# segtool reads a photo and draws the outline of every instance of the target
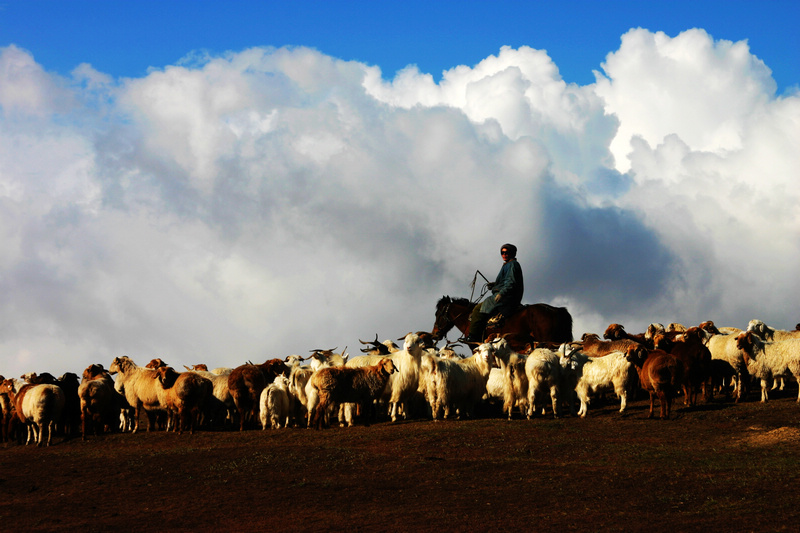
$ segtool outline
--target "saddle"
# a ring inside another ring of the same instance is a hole
[[[496,314],[489,318],[486,325],[487,328],[496,329],[501,328],[504,324],[506,320],[507,316],[512,316],[522,311],[527,305],[520,304],[509,311]]]

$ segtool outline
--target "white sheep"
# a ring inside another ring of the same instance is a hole
[[[526,360],[525,371],[528,378],[528,419],[532,418],[535,413],[544,413],[544,407],[542,403],[545,396],[549,394],[555,419],[560,416],[560,391],[562,372],[559,355],[555,352],[546,348],[537,348],[530,353]]]
[[[127,401],[135,410],[133,433],[137,432],[139,427],[140,411],[144,407],[148,418],[148,432],[154,427],[157,413],[164,410],[159,399],[159,393],[162,389],[156,380],[156,372],[152,369],[138,366],[127,356],[114,358],[109,368],[109,374],[116,375],[115,390],[123,395]]]
[[[796,330],[783,330],[771,327],[767,325],[762,321],[757,319],[753,319],[748,324],[746,331],[752,331],[754,332],[765,341],[777,341],[800,338],[800,331]]]
[[[777,377],[785,377],[792,375],[800,382],[800,338],[770,342],[766,342],[750,330],[739,334],[736,338],[736,343],[741,352],[750,374],[761,382],[761,402],[768,402],[768,391],[772,381]],[[799,389],[797,401],[800,402],[800,391]]]
[[[490,371],[494,365],[494,346],[488,342],[475,348],[473,356],[463,359],[454,360],[450,359],[439,359],[432,370],[434,391],[433,395],[432,413],[434,420],[439,420],[441,413],[445,418],[449,418],[452,409],[456,409],[461,417],[473,417],[474,409],[486,393],[486,384],[489,378]]]
[[[519,408],[521,413],[527,413],[528,378],[525,369],[527,355],[516,353],[510,346],[505,339],[498,339],[492,342],[495,348],[494,354],[496,361],[500,368],[493,368],[487,386],[487,392],[491,397],[492,393],[490,389],[493,380],[500,373],[499,396],[503,401],[503,413],[507,412],[510,421],[514,409]]]
[[[29,384],[23,386],[15,392],[12,381],[6,380],[0,386],[0,392],[7,394],[11,403],[15,408],[18,419],[28,427],[27,445],[36,440],[37,446],[50,445],[55,424],[60,420],[65,404],[65,395],[61,388],[56,385],[46,384],[33,385]]]
[[[736,385],[735,383],[736,402],[740,401],[744,395],[749,377],[748,369],[743,357],[743,355],[736,342],[737,334],[715,334],[706,340],[706,345],[711,353],[713,365],[713,360],[719,360],[728,363],[733,369],[735,375]]]
[[[260,398],[260,411],[259,411],[262,430],[266,429],[268,422],[272,429],[278,429],[282,427],[288,427],[291,412],[289,394],[289,380],[282,375],[278,375],[275,380],[262,391]]]
[[[603,357],[597,358],[587,358],[582,362],[579,379],[575,387],[575,391],[580,402],[578,414],[582,418],[587,416],[589,405],[593,396],[612,389],[620,400],[620,413],[624,413],[627,407],[628,396],[633,390],[638,378],[636,369],[632,361],[632,356],[620,351],[616,351]]]

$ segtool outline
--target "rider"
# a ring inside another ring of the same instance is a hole
[[[520,305],[524,289],[522,270],[516,259],[517,249],[513,244],[506,243],[501,248],[501,256],[504,263],[494,282],[490,282],[487,286],[492,291],[492,295],[476,305],[471,314],[469,330],[463,341],[468,342],[483,342],[483,332],[488,321],[492,316],[503,312],[508,313]]]

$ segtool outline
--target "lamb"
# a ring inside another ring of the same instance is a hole
[[[109,373],[113,375],[117,374],[115,386],[116,391],[123,394],[127,401],[135,410],[133,433],[137,432],[139,428],[140,413],[142,408],[147,412],[148,423],[147,432],[155,427],[156,415],[165,409],[159,399],[159,387],[156,382],[155,370],[138,366],[127,356],[114,358],[109,368]]]
[[[280,374],[275,380],[262,391],[260,399],[260,420],[264,431],[269,421],[271,429],[279,429],[282,427],[288,427],[290,416],[289,380]]]
[[[486,392],[486,385],[489,378],[490,371],[494,364],[494,344],[485,343],[478,346],[471,357],[457,360],[445,359],[439,359],[432,370],[433,400],[431,407],[434,420],[439,420],[441,412],[448,419],[452,408],[457,409],[460,417],[474,417],[474,409]]]
[[[193,372],[179,373],[169,366],[156,367],[155,373],[160,404],[166,407],[171,418],[175,420],[173,426],[180,435],[186,426],[193,433],[207,398],[212,395],[213,386],[209,380]]]
[[[789,339],[772,342],[765,342],[751,330],[739,334],[736,338],[736,344],[741,352],[750,374],[761,381],[761,402],[768,402],[768,388],[773,378],[792,375],[800,382],[800,338]],[[800,402],[800,392],[799,390],[797,402]]]
[[[357,403],[361,405],[362,412],[366,413],[369,405],[382,394],[391,376],[397,370],[390,358],[383,358],[373,366],[367,366],[355,368],[345,367],[334,367],[322,368],[313,374],[309,382],[310,391],[309,404],[309,419],[310,427],[322,429],[324,421],[324,415],[327,411],[329,406],[339,403]],[[368,416],[365,425],[369,425]]]
[[[58,385],[46,384],[27,384],[15,393],[12,380],[5,380],[0,386],[0,393],[6,393],[15,410],[19,421],[28,426],[28,438],[26,444],[30,444],[35,439],[38,446],[50,446],[55,425],[60,419],[65,403],[64,393]]]

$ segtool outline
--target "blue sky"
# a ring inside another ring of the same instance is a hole
[[[525,279],[524,303],[544,302],[569,308],[576,338],[617,322],[638,333],[654,322],[745,327],[752,318],[786,330],[798,323],[800,252],[800,147],[799,1],[652,2],[328,2],[0,1],[0,348],[1,374],[81,372],[87,365],[127,354],[139,363],[158,356],[174,366],[204,363],[217,367],[337,346],[359,347],[358,338],[396,339],[432,327],[435,304],[442,295],[467,296],[476,269],[491,278],[500,267],[499,245],[516,244]]]
[[[365,1],[233,1],[222,4],[216,1],[93,1],[25,0],[0,3],[0,42],[27,48],[46,69],[65,74],[84,61],[112,76],[141,76],[150,68],[173,64],[195,49],[216,53],[256,46],[304,45],[345,60],[356,60],[379,66],[387,78],[411,63],[438,79],[442,71],[461,64],[472,66],[504,45],[515,47],[526,45],[547,51],[568,83],[591,84],[607,53],[618,48],[621,35],[631,28],[640,27],[674,36],[688,28],[703,28],[716,39],[748,40],[751,51],[771,68],[780,93],[800,82],[800,2],[792,0],[658,1],[417,1],[387,2]]]

